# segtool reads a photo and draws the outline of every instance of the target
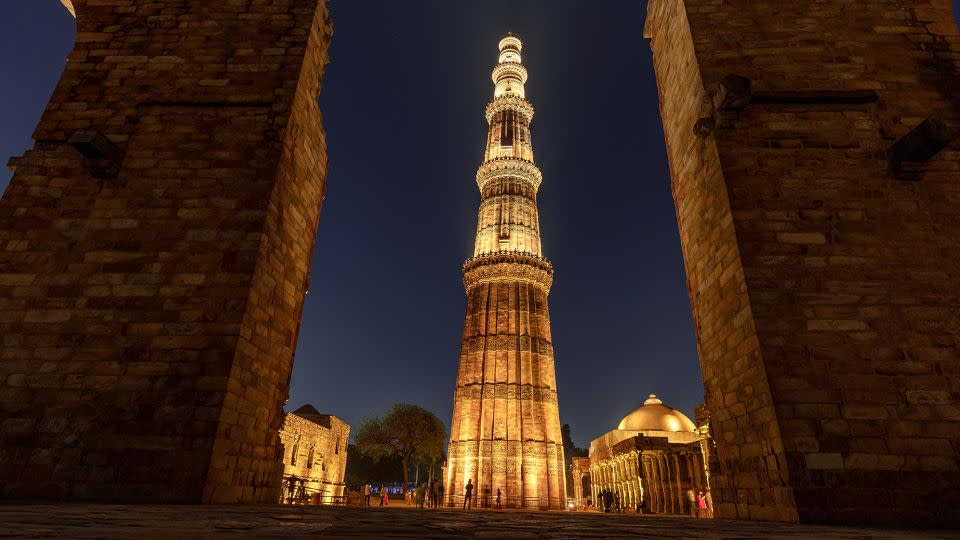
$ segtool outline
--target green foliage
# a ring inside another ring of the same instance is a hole
[[[576,447],[572,439],[570,424],[563,424],[561,430],[564,453],[565,469],[565,473],[568,495],[572,495],[572,483],[573,481],[571,467],[573,457],[588,457],[588,449]]]
[[[373,485],[399,483],[402,479],[402,459],[398,456],[388,456],[381,459],[376,459],[358,451],[355,445],[351,444],[348,448],[348,453],[344,482],[353,489],[367,482]]]
[[[588,449],[576,447],[572,439],[570,424],[563,424],[561,431],[562,439],[564,450],[564,454],[568,459],[574,457],[588,457]]]
[[[411,459],[431,461],[442,457],[446,440],[446,433],[444,425],[434,414],[419,406],[401,403],[392,405],[387,414],[381,418],[363,419],[354,434],[355,445],[358,451],[374,459],[378,460],[391,456],[400,457],[403,467],[404,485],[408,484],[407,480],[408,468]]]

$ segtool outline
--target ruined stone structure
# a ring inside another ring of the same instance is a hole
[[[332,28],[321,0],[273,0],[269,2],[172,2],[149,0],[67,1],[77,20],[77,43],[34,135],[35,147],[9,162],[15,173],[0,203],[0,472],[1,497],[176,502],[274,502],[280,497],[277,434],[280,429],[326,173],[325,143],[317,101]]]
[[[475,176],[481,195],[474,254],[462,269],[468,299],[454,402],[445,489],[449,504],[456,504],[464,494],[464,487],[470,479],[475,486],[474,499],[480,503],[491,502],[499,488],[505,507],[563,508],[565,501],[564,463],[547,297],[552,281],[552,266],[541,254],[536,195],[543,177],[534,162],[530,130],[533,108],[525,98],[526,69],[521,62],[521,41],[510,34],[499,42],[499,62],[493,71],[494,98],[485,109],[490,128],[483,162]]]
[[[584,500],[587,496],[595,508],[602,504],[600,495],[604,490],[616,493],[624,510],[651,513],[691,514],[692,507],[690,493],[703,493],[709,501],[710,495],[708,460],[704,449],[712,445],[707,426],[694,424],[686,415],[663,404],[655,395],[651,394],[644,404],[626,416],[617,427],[591,442],[588,459],[577,462],[574,481],[582,486],[584,476],[589,478],[590,492],[577,492],[577,500],[580,507],[585,507]]]
[[[320,504],[340,503],[345,493],[344,475],[347,457],[347,446],[350,426],[333,415],[319,413],[312,405],[305,405],[286,415],[280,435],[283,477],[281,502],[290,502]]]
[[[650,0],[645,34],[651,39],[674,194],[718,467],[710,479],[719,518],[916,524],[960,521],[960,223],[960,149],[956,136],[960,111],[960,43],[949,0],[887,0],[870,2],[747,0]]]
[[[569,493],[576,503],[576,508],[581,510],[589,508],[594,505],[592,482],[590,478],[590,457],[585,457],[577,456],[571,458],[571,463],[570,467],[572,480],[572,493]]]

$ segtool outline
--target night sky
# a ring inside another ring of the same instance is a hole
[[[523,59],[530,76],[525,90],[536,111],[532,125],[535,156],[545,178],[538,198],[544,254],[554,263],[555,279],[550,299],[561,421],[569,424],[580,447],[612,428],[651,392],[691,416],[703,395],[649,48],[642,36],[645,1],[456,1],[330,0],[335,33],[320,100],[328,142],[330,169],[287,410],[309,403],[356,426],[362,418],[382,414],[393,401],[422,404],[449,424],[465,306],[460,266],[472,253],[479,196],[474,179],[486,139],[485,105],[492,96],[491,70],[497,61],[497,42],[509,30],[524,40]],[[75,34],[74,21],[57,0],[6,1],[0,5],[0,67],[3,81],[0,108],[0,158],[22,154],[60,74]],[[11,174],[3,167],[0,186],[5,187]]]

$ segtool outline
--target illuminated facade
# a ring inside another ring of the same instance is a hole
[[[448,504],[458,504],[470,479],[474,485],[474,504],[491,507],[500,489],[503,507],[562,508],[565,504],[564,463],[547,298],[552,281],[552,265],[542,256],[536,196],[543,177],[534,162],[530,126],[534,108],[525,99],[526,70],[521,62],[521,41],[510,34],[499,42],[499,61],[493,71],[494,97],[485,110],[489,128],[484,158],[475,178],[481,195],[474,254],[463,266],[463,277],[468,299],[455,395],[445,483]]]
[[[295,411],[286,414],[283,427],[279,434],[283,466],[283,476],[281,502],[303,504],[335,504],[345,493],[344,475],[347,457],[347,444],[350,426],[335,416],[319,413],[312,405],[304,405]]]
[[[696,424],[680,412],[665,405],[652,393],[643,405],[626,416],[617,427],[591,442],[588,458],[575,458],[571,467],[574,480],[574,497],[579,508],[600,506],[601,494],[606,491],[614,493],[623,510],[650,513],[696,514],[701,517],[712,516],[712,502],[706,502],[707,507],[699,510],[693,508],[696,494],[702,493],[706,501],[710,501],[710,467],[712,442],[704,409],[699,409]]]

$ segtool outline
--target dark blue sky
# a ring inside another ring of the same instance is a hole
[[[328,138],[330,161],[328,196],[321,217],[317,252],[297,357],[290,406],[309,401],[354,423],[364,415],[378,414],[396,400],[423,404],[449,423],[465,305],[460,265],[472,253],[479,196],[474,178],[486,138],[485,105],[492,96],[491,68],[496,64],[498,40],[509,30],[520,36],[529,73],[527,96],[537,109],[532,125],[535,156],[544,176],[539,202],[544,254],[553,261],[557,276],[550,297],[561,416],[580,445],[612,428],[651,391],[687,412],[702,400],[702,392],[649,51],[641,33],[646,8],[639,2],[413,2],[333,0],[334,39],[321,102]]]
[[[330,160],[327,196],[322,215],[288,407],[310,403],[355,425],[364,417],[381,414],[394,401],[422,404],[449,423],[465,304],[459,266],[471,254],[479,196],[474,180],[487,131],[483,111],[493,92],[489,73],[496,60],[496,42],[509,30],[524,41],[524,61],[530,74],[526,95],[537,111],[532,125],[536,159],[544,174],[539,201],[544,254],[554,262],[556,277],[550,300],[562,423],[570,423],[579,446],[612,428],[651,392],[689,415],[703,397],[649,49],[641,35],[646,3],[633,1],[452,1],[330,0],[335,33],[321,99]],[[0,68],[4,74],[0,107],[0,158],[21,154],[31,143],[30,135],[61,72],[75,33],[73,18],[54,0],[0,4]],[[11,173],[1,170],[0,186],[5,186]]]

